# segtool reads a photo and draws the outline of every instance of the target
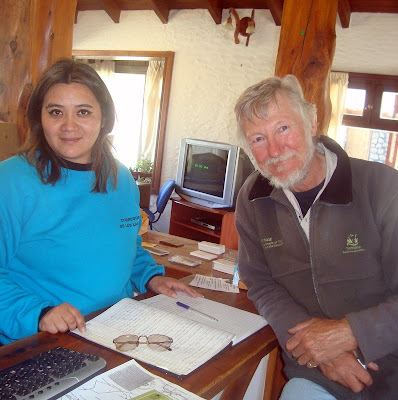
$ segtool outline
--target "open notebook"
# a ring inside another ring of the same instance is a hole
[[[154,334],[163,334],[173,338],[172,351],[165,351],[161,352],[150,349],[146,344],[140,344],[136,349],[122,353],[135,359],[164,370],[180,377],[187,375],[213,357],[233,342],[235,343],[255,332],[267,324],[263,318],[257,315],[202,298],[192,298],[179,292],[178,300],[217,318],[218,322],[209,320],[177,306],[176,300],[163,295],[159,295],[142,301],[127,298],[120,301],[98,316],[87,322],[87,331],[83,334],[75,329],[74,333],[84,338],[116,351],[113,339],[123,334],[149,335]]]

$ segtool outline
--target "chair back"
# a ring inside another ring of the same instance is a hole
[[[176,184],[175,180],[167,180],[162,186],[159,191],[159,192],[156,203],[157,210],[156,211],[160,214],[162,214],[165,208],[170,197],[174,190]]]

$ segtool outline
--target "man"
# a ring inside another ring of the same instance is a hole
[[[398,245],[398,172],[381,164],[349,158],[336,142],[325,136],[317,136],[316,119],[316,107],[304,100],[300,85],[293,75],[282,78],[274,77],[263,81],[247,89],[238,100],[235,110],[240,132],[249,148],[257,170],[247,180],[239,193],[236,211],[236,224],[239,235],[239,272],[258,311],[270,323],[284,351],[285,371],[289,380],[284,389],[281,399],[307,400],[314,399],[398,399]]]

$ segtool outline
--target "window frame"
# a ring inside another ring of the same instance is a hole
[[[398,120],[391,120],[379,118],[383,92],[390,91],[398,93],[398,76],[356,73],[349,72],[349,79],[348,88],[357,89],[364,89],[366,92],[364,108],[362,116],[359,116],[344,114],[342,124],[348,126],[366,128],[376,130],[393,131],[398,132]]]

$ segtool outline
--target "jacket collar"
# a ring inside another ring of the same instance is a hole
[[[329,150],[336,154],[337,158],[337,166],[328,184],[318,200],[320,201],[332,204],[349,204],[352,200],[352,179],[351,168],[349,158],[345,151],[332,139],[324,135],[317,135],[316,141],[323,144]],[[266,197],[279,197],[283,191],[281,189],[277,189],[270,185],[269,181],[258,172],[257,173],[258,175],[249,193],[249,200],[253,200]]]

